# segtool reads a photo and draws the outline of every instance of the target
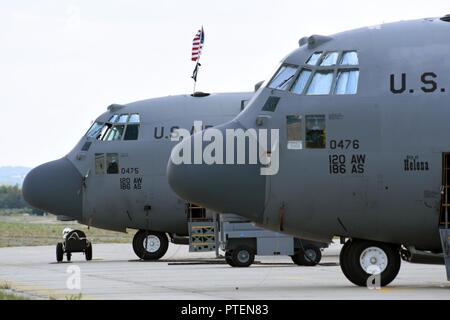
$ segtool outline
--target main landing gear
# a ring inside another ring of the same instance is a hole
[[[380,276],[379,286],[386,286],[393,281],[399,272],[401,263],[399,251],[399,248],[394,245],[378,242],[355,239],[349,240],[344,244],[340,254],[340,266],[346,278],[356,285],[363,287],[373,284],[368,282],[370,276]]]
[[[148,261],[154,261],[159,259],[164,256],[167,251],[169,242],[168,243],[168,238],[165,233],[149,231],[139,230],[135,235],[133,239],[133,248],[135,253],[140,259]]]

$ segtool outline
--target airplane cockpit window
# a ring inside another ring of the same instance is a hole
[[[118,153],[106,153],[108,154],[100,153],[96,153],[95,156],[95,174],[97,175],[110,174],[118,174],[119,172],[119,158]]]
[[[305,88],[312,73],[312,71],[307,69],[302,69],[301,73],[300,74],[295,81],[291,89],[291,92],[299,94],[303,94]]]
[[[133,113],[131,114],[115,114],[110,117],[108,122],[105,124],[97,122],[91,127],[86,135],[91,138],[98,140],[105,141],[119,141],[123,140],[125,141],[138,140],[139,135],[140,123],[140,115],[137,113]]]
[[[354,50],[348,50],[344,51],[315,52],[309,57],[301,71],[296,74],[293,84],[290,88],[290,92],[297,94],[314,95],[352,95],[357,94],[359,78],[359,63],[358,52]]]
[[[108,153],[106,156],[106,160],[107,164],[106,171],[107,174],[118,174],[119,172],[119,158],[117,153]]]
[[[343,52],[341,60],[340,65],[352,65],[354,66],[359,64],[359,62],[358,55],[356,51],[347,51]]]
[[[105,174],[106,170],[105,163],[105,154],[96,153],[95,156],[95,173],[96,175]]]
[[[333,78],[333,71],[319,71],[315,72],[314,76],[309,86],[307,91],[307,95],[326,95],[330,94],[331,86],[332,88]]]
[[[337,77],[337,81],[335,89],[335,94],[341,95],[342,94],[355,94],[357,93],[359,74],[359,70],[349,70],[345,71],[341,70],[340,72],[339,70]]]
[[[325,115],[307,115],[305,120],[306,132],[306,148],[311,149],[322,149],[326,148],[326,136]]]
[[[297,66],[289,65],[282,65],[276,74],[272,79],[268,87],[273,89],[282,90],[286,90],[288,89],[291,82],[297,72],[298,68]]]
[[[308,60],[306,64],[309,65],[313,66],[317,65],[317,64],[321,57],[322,56],[322,52],[317,52],[313,54],[312,54],[310,58]]]
[[[338,52],[328,52],[326,53],[325,53],[320,64],[320,66],[332,66],[336,65],[338,60],[339,54]]]
[[[117,122],[120,123],[127,123],[128,121],[129,115],[127,114],[121,114],[119,117]]]
[[[140,115],[135,113],[136,114],[131,114],[128,122],[131,123],[140,123]]]
[[[101,132],[104,126],[104,124],[99,122],[94,122],[86,134],[86,137],[91,138],[97,138],[97,137]]]
[[[287,135],[287,148],[293,150],[299,150],[303,149],[302,126],[302,117],[298,115],[289,115],[286,117]]]
[[[110,123],[115,123],[118,119],[118,115],[116,114],[112,116],[111,117],[109,120]]]
[[[136,140],[138,139],[139,129],[139,125],[135,124],[129,124],[126,128],[125,134],[124,136],[124,140],[128,141],[129,140]]]
[[[124,125],[116,125],[112,127],[111,127],[106,134],[104,140],[107,141],[114,141],[121,140],[125,127]]]

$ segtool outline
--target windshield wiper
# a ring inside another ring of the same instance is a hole
[[[283,87],[283,86],[295,76],[295,75],[296,74],[292,75],[286,79],[277,86],[276,89]]]

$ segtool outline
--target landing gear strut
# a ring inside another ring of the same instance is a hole
[[[378,242],[355,239],[346,241],[340,253],[340,266],[346,278],[356,285],[363,287],[369,285],[367,280],[373,275],[380,275],[380,286],[386,286],[394,280],[400,269],[401,262],[398,248],[393,245]]]
[[[136,255],[141,259],[148,261],[154,261],[159,259],[164,256],[167,251],[168,247],[168,238],[165,233],[149,231],[139,230],[135,235],[133,239],[133,248]]]

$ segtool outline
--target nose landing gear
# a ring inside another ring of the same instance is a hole
[[[167,251],[168,247],[168,238],[165,233],[149,231],[139,230],[135,235],[133,239],[133,248],[135,253],[140,259],[148,261],[154,261],[159,259],[164,256]]]
[[[355,239],[346,241],[340,253],[340,262],[341,268],[346,278],[356,285],[364,287],[370,285],[368,282],[369,276],[380,275],[380,286],[386,286],[394,280],[400,269],[401,262],[398,248],[393,245],[378,242]]]

